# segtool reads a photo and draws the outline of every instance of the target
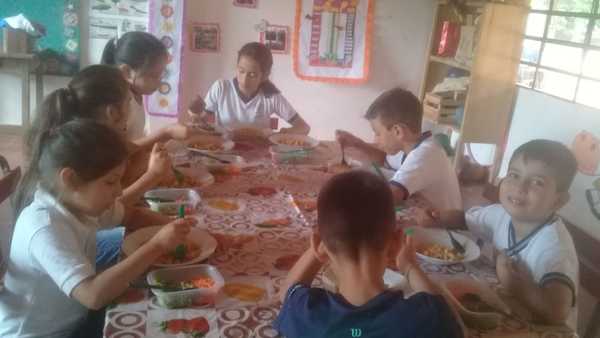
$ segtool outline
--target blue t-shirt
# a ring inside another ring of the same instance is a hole
[[[287,338],[299,338],[303,337],[352,338],[380,337],[407,338],[461,338],[463,333],[442,296],[423,293],[418,293],[404,300],[402,291],[387,290],[372,299],[362,306],[355,306],[349,303],[341,296],[320,288],[312,288],[299,284],[295,284],[289,289],[280,313],[274,324],[276,329]]]

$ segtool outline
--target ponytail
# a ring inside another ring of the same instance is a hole
[[[55,196],[59,193],[56,190],[56,175],[63,168],[72,168],[83,183],[97,179],[124,162],[128,155],[127,147],[125,141],[119,133],[103,124],[87,119],[75,119],[60,126],[41,132],[32,145],[31,162],[23,177],[16,198],[16,212],[17,216],[33,199],[33,193],[38,185]]]
[[[116,64],[115,60],[116,44],[116,38],[113,38],[109,40],[104,49],[101,58],[101,63],[103,64],[110,65],[114,65]]]
[[[105,47],[101,59],[103,64],[114,65],[118,66],[124,64],[137,71],[144,71],[151,67],[161,58],[167,56],[168,52],[166,47],[160,40],[150,33],[137,31],[134,31],[123,34],[118,40],[114,38],[109,41]]]

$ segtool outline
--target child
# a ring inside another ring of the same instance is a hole
[[[501,182],[499,191],[500,203],[485,207],[475,207],[465,213],[461,211],[444,211],[435,213],[429,224],[434,226],[447,225],[467,226],[473,232],[492,242],[495,248],[501,252],[496,261],[496,270],[502,286],[524,304],[535,316],[538,321],[549,324],[562,324],[567,322],[572,328],[576,328],[576,298],[578,286],[578,261],[572,239],[561,219],[556,213],[569,199],[568,191],[576,173],[577,164],[573,155],[568,148],[557,142],[546,140],[533,140],[522,145],[514,152],[510,161],[507,175]]]
[[[47,96],[41,105],[31,128],[28,132],[26,138],[26,152],[29,160],[34,146],[45,133],[56,128],[69,121],[77,118],[90,119],[106,125],[123,135],[126,133],[126,123],[129,112],[128,108],[130,97],[128,84],[118,69],[114,67],[103,65],[93,65],[85,68],[75,75],[66,88],[56,90]],[[138,201],[142,194],[163,180],[165,175],[171,175],[171,163],[165,151],[156,146],[151,153],[148,168],[140,178],[131,185],[126,188],[119,201],[125,204],[124,215],[122,208],[108,211],[102,216],[108,220],[112,218],[124,218],[125,223],[129,229],[141,226],[155,225],[168,223],[168,218],[143,208],[132,208],[132,204]],[[123,236],[123,227],[107,230],[98,231],[98,267],[114,264],[118,258]],[[26,186],[28,181],[35,185],[35,181],[26,176],[24,180],[25,185],[20,189],[17,199],[17,214],[33,200],[34,185]],[[28,171],[27,175],[35,175],[35,165],[32,170]],[[130,150],[135,147],[129,146]]]
[[[352,171],[335,176],[327,182],[320,192],[318,199],[318,214],[317,229],[311,239],[311,246],[301,257],[289,273],[285,283],[283,305],[274,327],[287,338],[308,337],[353,337],[352,332],[360,330],[362,337],[461,337],[461,331],[444,299],[437,294],[434,286],[415,261],[415,254],[410,239],[395,259],[399,268],[416,294],[405,299],[401,290],[386,290],[382,279],[389,257],[397,252],[399,240],[395,233],[395,214],[392,194],[386,182],[373,174],[362,171]],[[324,263],[328,263],[338,283],[339,295],[310,285]]]
[[[87,120],[74,120],[43,134],[32,151],[32,163],[36,165],[38,187],[33,202],[21,212],[16,222],[5,281],[5,290],[0,295],[0,336],[23,337],[69,337],[83,321],[88,310],[102,308],[126,290],[130,282],[139,277],[158,257],[184,242],[194,222],[190,219],[181,219],[168,224],[133,254],[116,265],[98,274],[95,269],[95,232],[98,227],[108,225],[97,222],[97,217],[111,207],[121,192],[120,182],[127,153],[126,145],[115,131],[101,124]],[[88,337],[97,336],[99,332],[85,332]]]
[[[150,133],[143,104],[143,95],[149,95],[153,93],[159,88],[162,76],[166,69],[169,55],[166,48],[161,41],[149,33],[136,31],[127,33],[118,39],[111,39],[106,45],[101,58],[101,63],[118,66],[129,83],[133,99],[129,102],[131,113],[127,122],[127,131],[128,139],[143,147],[171,139],[185,139],[197,132],[179,123],[172,124]]]
[[[386,166],[396,171],[390,182],[396,202],[403,201],[411,195],[419,193],[437,209],[462,209],[462,201],[456,174],[443,148],[435,141],[430,132],[421,133],[422,113],[422,107],[419,101],[412,93],[399,88],[395,88],[381,94],[370,106],[365,117],[370,123],[375,135],[375,140],[380,149],[375,147],[344,131],[336,131],[336,137],[342,146],[355,147],[367,155],[374,163]]]
[[[273,58],[270,50],[263,44],[256,42],[245,44],[238,53],[236,77],[230,80],[218,80],[211,87],[205,98],[205,103],[199,96],[190,107],[190,111],[193,115],[198,116],[206,122],[216,121],[217,125],[229,129],[235,129],[240,126],[252,125],[260,129],[271,129],[270,118],[274,114],[291,124],[292,128],[281,128],[282,133],[309,134],[310,127],[294,109],[281,93],[279,89],[268,79],[273,65]]]

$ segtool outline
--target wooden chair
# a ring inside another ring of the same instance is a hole
[[[596,302],[594,309],[584,333],[584,338],[596,338],[600,332],[600,263],[598,260],[598,254],[600,251],[600,242],[589,235],[579,228],[567,222],[565,222],[574,242],[578,256],[580,268],[580,285],[584,288],[595,298]]]
[[[20,166],[14,169],[10,169],[8,163],[4,157],[0,155],[0,167],[1,171],[0,182],[0,203],[2,203],[6,200],[13,194],[16,189],[18,184],[21,177],[21,171]],[[2,290],[2,279],[5,269],[5,264],[4,260],[2,256],[2,250],[0,250],[0,290]],[[8,231],[5,231],[5,234],[10,237],[12,232],[12,223],[7,226],[9,227]],[[10,246],[10,238],[9,238],[7,242]]]

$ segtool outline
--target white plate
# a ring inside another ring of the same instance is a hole
[[[225,151],[229,151],[233,149],[235,145],[233,141],[217,136],[203,135],[199,135],[201,136],[196,136],[189,139],[186,142],[187,147],[195,149],[197,148],[191,146],[196,143],[211,144],[217,144],[221,146],[221,150],[214,151],[202,149],[198,149],[197,150],[209,153],[216,153]]]
[[[161,267],[172,267],[192,264],[200,262],[206,259],[212,255],[216,249],[217,245],[217,240],[206,231],[196,227],[192,227],[187,239],[201,248],[201,253],[195,258],[187,262],[175,264],[153,264],[154,266]],[[140,247],[151,239],[163,226],[153,226],[140,229],[125,237],[122,246],[123,253],[128,256],[132,254]]]
[[[445,229],[436,229],[415,227],[414,230],[413,235],[415,247],[418,251],[422,247],[434,244],[441,245],[452,249],[451,239]],[[474,241],[459,233],[453,231],[452,233],[457,241],[465,247],[466,251],[462,260],[452,261],[443,260],[423,255],[417,251],[417,256],[423,260],[430,263],[440,265],[447,265],[459,263],[464,263],[473,261],[479,258],[480,254],[480,249]]]
[[[303,135],[289,134],[285,134],[280,133],[269,136],[269,140],[270,142],[280,147],[281,151],[289,151],[301,149],[312,149],[318,146],[319,142],[311,137]],[[299,146],[289,145],[283,142],[286,140],[292,140],[296,141],[303,142],[304,146]]]

